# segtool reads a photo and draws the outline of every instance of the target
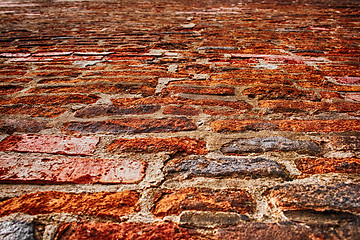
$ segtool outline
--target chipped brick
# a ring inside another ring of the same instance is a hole
[[[124,107],[106,106],[92,106],[81,109],[75,112],[75,117],[85,118],[89,118],[99,116],[103,116],[124,115],[128,115],[132,114],[134,115],[149,114],[154,113],[160,109],[160,106],[152,105],[139,105],[135,106]]]
[[[64,131],[72,132],[91,133],[117,133],[129,134],[159,132],[170,132],[187,131],[196,130],[196,126],[191,120],[184,118],[155,119],[135,119],[123,119],[102,121],[88,122],[72,122],[64,124]]]
[[[183,153],[192,154],[202,154],[202,155],[207,153],[206,146],[206,142],[191,138],[186,137],[182,138],[173,137],[171,138],[148,138],[126,139],[120,139],[116,140],[106,148],[109,152],[143,152],[147,153],[158,152],[170,152],[174,154],[179,152]]]
[[[194,156],[187,158],[172,160],[167,163],[164,169],[165,172],[169,178],[178,177],[183,178],[202,177],[200,176],[213,177],[250,177],[254,178],[261,177],[285,177],[286,175],[280,165],[274,161],[263,158],[246,158],[224,157],[214,160],[203,157]]]
[[[333,158],[304,158],[302,159],[296,159],[295,163],[298,169],[302,172],[308,174],[315,174],[330,173],[334,172],[343,173],[356,174],[360,173],[360,159],[354,158],[339,158],[341,159]]]
[[[260,100],[284,99],[295,100],[301,99],[306,100],[314,100],[318,99],[314,92],[310,91],[299,90],[295,88],[291,87],[281,86],[283,87],[275,86],[259,86],[257,87],[249,88],[242,91],[242,93],[250,98],[256,98]]]
[[[109,217],[118,218],[122,216],[136,212],[138,209],[137,203],[139,199],[139,194],[133,191],[127,191],[112,193],[105,192],[93,193],[73,193],[57,192],[53,191],[32,193],[13,198],[0,202],[0,216],[4,216],[19,212],[31,215],[55,213],[65,213],[94,216],[103,217]]]
[[[186,210],[207,211],[234,212],[243,214],[246,213],[250,213],[254,212],[256,204],[253,198],[244,190],[220,190],[200,188],[188,188],[183,190],[171,191],[165,190],[161,195],[161,197],[157,200],[154,209],[151,211],[158,217],[175,214],[177,215]]]
[[[127,159],[99,159],[77,158],[53,157],[32,157],[28,156],[20,157],[8,155],[2,155],[0,158],[0,181],[8,183],[27,183],[50,184],[75,183],[79,184],[100,183],[104,184],[125,183],[127,184],[140,182],[144,176],[145,168],[145,164],[146,163]]]
[[[0,151],[32,152],[47,153],[57,154],[76,155],[92,155],[95,150],[96,146],[99,141],[98,137],[87,136],[79,137],[60,136],[46,135],[13,135],[8,137],[0,143]]]
[[[200,113],[200,111],[192,107],[188,106],[178,106],[180,107],[172,106],[168,106],[163,110],[163,114],[170,115],[177,115],[194,116],[198,116]]]

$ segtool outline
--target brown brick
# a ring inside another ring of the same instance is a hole
[[[190,154],[199,154],[203,155],[207,153],[206,146],[206,142],[191,138],[183,138],[174,137],[170,138],[151,138],[129,139],[120,139],[116,140],[106,148],[109,152],[144,152],[148,153],[157,152],[165,152],[178,153],[178,152]]]
[[[250,219],[247,215],[244,215],[232,212],[209,212],[191,211],[187,211],[180,214],[180,222],[182,226],[195,227],[205,228],[209,228],[226,227],[232,225],[236,225]]]
[[[93,95],[92,95],[71,94],[67,95],[36,95],[26,96],[5,100],[0,100],[0,104],[4,105],[5,104],[23,104],[38,105],[42,104],[45,105],[64,105],[73,103],[77,103],[88,104],[95,103],[100,97]]]
[[[355,135],[356,136],[352,136],[351,135],[347,136],[339,136],[331,137],[329,140],[328,148],[331,150],[340,151],[353,151],[355,152],[360,151],[360,137]]]
[[[304,184],[287,184],[274,187],[266,191],[265,194],[270,200],[272,204],[283,210],[308,210],[323,211],[327,210],[332,211],[349,211],[359,213],[360,209],[359,203],[360,199],[360,185],[351,183],[344,183],[332,184],[330,183],[325,185],[311,184],[306,185]]]
[[[246,131],[253,130],[251,131],[274,130],[290,131],[305,132],[332,132],[355,131],[360,131],[360,120],[275,120],[271,121],[249,120],[219,120],[211,123],[210,125],[213,132],[237,132]]]
[[[19,132],[36,133],[40,131],[46,127],[46,122],[42,121],[31,120],[21,119],[2,119],[4,120],[0,120],[0,132],[11,134],[15,132]]]
[[[135,192],[126,190],[128,191],[113,193],[102,192],[98,193],[70,193],[50,191],[48,192],[40,192],[23,195],[19,197],[13,198],[0,202],[0,217],[15,213],[21,213],[33,215],[55,213],[65,213],[94,216],[103,217],[109,217],[118,218],[122,216],[136,212],[138,209],[137,203],[139,198],[139,194]]]
[[[175,191],[169,191],[165,190],[157,201],[153,210],[152,211],[156,216],[160,217],[175,214],[177,215],[184,211],[188,210],[205,211],[236,212],[237,213],[250,213],[254,212],[256,204],[252,197],[244,190],[219,190],[200,188],[189,188]]]
[[[270,85],[277,84],[282,85],[289,86],[293,85],[293,83],[285,78],[284,75],[256,75],[250,76],[247,78],[238,78],[240,79],[228,78],[222,79],[221,74],[219,75],[215,75],[211,77],[211,80],[185,80],[170,82],[169,85],[176,85],[181,84],[188,85],[205,86],[209,86],[228,85],[233,86],[256,85]]]
[[[178,115],[193,116],[197,116],[200,114],[200,110],[198,110],[192,107],[188,106],[178,106],[180,107],[172,106],[168,106],[163,110],[163,114],[170,115]]]
[[[188,87],[180,86],[172,86],[165,88],[162,92],[163,94],[178,93],[198,94],[217,95],[235,95],[235,93],[234,88],[230,87],[206,87],[202,88],[196,87],[192,87],[186,86]]]
[[[20,91],[24,88],[20,86],[10,85],[2,85],[4,86],[0,86],[0,95],[5,95],[12,94],[16,92]]]
[[[325,82],[300,82],[296,83],[301,87],[306,88],[312,88],[317,89],[334,91],[347,92],[356,92],[360,91],[360,86],[353,86],[337,85],[333,83],[324,81]]]
[[[44,135],[13,135],[8,137],[0,143],[0,151],[32,152],[47,153],[59,154],[74,155],[92,155],[95,150],[96,146],[99,141],[98,137],[89,136],[77,137],[62,136]]]
[[[283,86],[282,87],[276,86],[258,86],[251,88],[245,89],[242,93],[250,98],[256,98],[260,100],[284,99],[295,100],[301,99],[304,100],[314,100],[318,99],[314,92],[310,91],[299,90],[293,87],[289,87]]]
[[[305,158],[303,159],[299,159],[295,161],[297,168],[302,172],[308,174],[318,174],[335,172],[344,173],[351,173],[360,174],[360,159],[354,158],[342,158],[338,159],[334,158]]]
[[[93,133],[113,133],[134,134],[139,133],[162,132],[170,132],[187,131],[196,130],[196,126],[191,120],[184,118],[155,119],[136,119],[132,118],[130,119],[123,119],[102,121],[92,122],[75,122],[65,123],[63,130],[70,132]]]
[[[193,230],[180,227],[176,224],[171,222],[167,223],[148,224],[142,223],[134,223],[128,222],[120,223],[102,223],[98,222],[86,223],[71,222],[62,224],[59,229],[55,240],[61,240],[70,239],[75,240],[86,239],[91,240],[104,239],[139,240],[161,239],[162,240],[196,240],[205,239],[200,234]]]
[[[132,114],[134,115],[149,114],[154,113],[160,109],[160,106],[152,105],[139,105],[135,106],[124,107],[106,106],[92,106],[81,109],[75,112],[75,117],[85,118],[89,118],[99,116],[103,116],[124,115],[128,115]]]
[[[124,183],[137,183],[141,181],[144,176],[145,168],[145,163],[126,159],[100,159],[78,158],[52,157],[34,157],[26,156],[20,157],[8,155],[2,155],[0,158],[0,181],[7,183],[28,183],[51,184],[74,183],[80,184],[99,183],[105,184]]]
[[[35,106],[17,105],[14,105],[10,106],[0,106],[0,113],[4,114],[15,115],[21,114],[26,115],[28,115],[34,117],[49,117],[51,118],[56,117],[60,115],[66,111],[67,110],[63,108],[58,106],[50,106],[52,107],[46,106],[47,107],[41,106]]]
[[[322,99],[344,99],[339,93],[335,92],[322,91],[320,92],[319,92],[321,96]]]

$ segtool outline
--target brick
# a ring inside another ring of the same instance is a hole
[[[200,114],[200,110],[198,110],[192,107],[188,106],[178,106],[180,107],[172,106],[168,106],[163,110],[163,114],[170,115],[176,115],[193,116],[197,116]]]
[[[351,77],[345,76],[347,77],[336,77],[334,78],[337,83],[341,84],[356,85],[360,84],[360,77]]]
[[[355,94],[348,94],[344,95],[347,97],[345,98],[348,98],[354,101],[359,102],[360,102],[360,94],[353,93]]]
[[[75,112],[75,117],[85,118],[89,118],[99,116],[103,116],[124,115],[129,115],[131,114],[136,115],[149,114],[154,113],[160,109],[160,106],[154,105],[139,105],[135,106],[124,107],[106,106],[92,106],[81,109]]]
[[[219,120],[211,123],[210,126],[213,132],[231,132],[252,131],[275,130],[303,132],[333,132],[356,131],[360,130],[360,120],[275,120],[271,121],[249,120]]]
[[[358,111],[360,110],[360,104],[356,103],[348,102],[310,102],[298,101],[278,100],[263,100],[258,102],[259,107],[264,108],[268,108],[272,109],[276,112],[283,112],[306,111],[311,111],[313,110],[324,111],[351,112]]]
[[[126,139],[120,139],[116,140],[107,147],[107,150],[113,153],[128,152],[143,152],[147,153],[158,152],[170,152],[173,154],[178,153],[195,154],[199,154],[203,155],[207,153],[206,146],[206,142],[197,140],[197,139],[185,137],[183,138],[173,137],[171,138],[148,138]]]
[[[290,100],[296,100],[300,99],[305,100],[314,100],[318,99],[318,98],[314,92],[310,91],[306,91],[297,89],[293,87],[289,87],[283,86],[282,87],[276,86],[256,86],[258,87],[254,87],[243,90],[242,93],[250,98],[256,98],[259,100],[285,99]]]
[[[261,138],[238,139],[228,144],[224,145],[221,149],[222,152],[228,154],[233,154],[256,153],[261,153],[271,151],[285,151],[283,152],[291,151],[295,151],[300,153],[314,155],[320,152],[320,148],[318,144],[314,142],[310,141],[305,141],[293,140],[288,138],[282,137],[265,137]]]
[[[231,73],[222,73],[212,76],[211,75],[211,80],[183,80],[174,82],[170,82],[169,85],[176,85],[181,84],[188,85],[205,86],[209,86],[228,85],[233,86],[256,85],[268,85],[277,84],[281,85],[290,86],[294,84],[283,76],[285,75],[267,75],[259,74],[253,75],[247,76],[249,75],[242,76],[245,74],[232,76]]]
[[[322,82],[311,82],[305,81],[307,82],[298,82],[297,85],[304,88],[312,88],[316,89],[333,91],[346,92],[356,92],[360,91],[360,86],[353,86],[339,85],[329,82],[324,81]]]
[[[296,167],[302,172],[308,174],[314,174],[331,173],[335,172],[339,173],[358,174],[360,173],[360,159],[354,158],[339,158],[341,159],[333,158],[304,158],[295,160]]]
[[[162,90],[162,94],[179,93],[198,94],[217,95],[235,95],[235,93],[234,88],[230,87],[207,87],[203,88],[195,87],[174,86],[170,86]]]
[[[7,83],[28,83],[32,81],[34,79],[30,78],[22,78],[24,77],[18,78],[10,77],[6,76],[8,77],[0,77],[0,82]]]
[[[354,152],[360,151],[360,137],[358,136],[353,136],[349,135],[351,136],[337,136],[329,138],[328,149],[338,151],[356,151]]]
[[[6,95],[15,93],[22,90],[24,88],[20,86],[8,85],[2,85],[4,86],[0,86],[0,95]]]
[[[140,182],[144,176],[146,163],[127,159],[100,159],[78,158],[52,157],[35,157],[26,156],[20,157],[8,155],[2,155],[0,158],[0,181],[7,183],[28,183],[51,184],[76,183],[77,184],[90,184],[99,183],[106,184],[123,183],[127,184]]]
[[[0,216],[6,216],[15,213],[22,213],[31,215],[57,213],[64,213],[104,217],[121,218],[119,217],[133,213],[139,210],[137,205],[139,198],[139,194],[133,191],[125,190],[127,191],[112,193],[105,192],[93,193],[70,193],[50,191],[46,192],[39,192],[28,194],[13,198],[0,202]]]
[[[15,239],[18,240],[26,240],[35,239],[34,232],[34,224],[23,221],[2,221],[4,222],[0,222],[0,239],[7,240]]]
[[[80,75],[81,73],[81,69],[73,69],[69,70],[66,71],[64,70],[56,71],[36,71],[28,73],[27,76],[44,77],[59,77],[57,76],[66,77],[76,77]]]
[[[63,108],[58,106],[50,106],[52,107],[46,106],[34,106],[20,105],[16,104],[18,105],[4,106],[0,106],[0,113],[4,114],[15,115],[20,115],[18,114],[24,115],[28,115],[34,117],[48,117],[53,118],[58,116],[62,114],[67,110]]]
[[[59,154],[74,155],[91,155],[94,153],[96,146],[99,141],[98,137],[89,136],[77,137],[62,136],[44,135],[25,135],[13,135],[8,137],[0,143],[0,151],[32,152],[45,153]]]
[[[326,185],[310,184],[305,185],[303,184],[287,184],[271,188],[266,191],[265,194],[270,200],[272,204],[283,210],[301,210],[330,211],[348,211],[356,213],[360,213],[360,207],[359,203],[360,199],[360,185],[352,183],[342,183],[332,184],[330,183]]]
[[[256,204],[253,198],[244,190],[220,190],[200,188],[188,188],[175,191],[170,191],[166,190],[161,193],[161,197],[157,200],[152,211],[156,216],[161,217],[168,215],[179,215],[181,212],[189,210],[204,211],[235,212],[241,214],[254,212]]]
[[[75,240],[86,239],[90,240],[103,239],[114,239],[131,240],[135,239],[142,240],[154,239],[173,240],[181,240],[185,239],[192,240],[197,240],[204,239],[201,234],[193,230],[180,227],[176,224],[171,222],[165,223],[150,224],[125,222],[121,223],[107,223],[93,222],[89,223],[85,222],[71,222],[69,223],[65,223],[60,226],[56,239],[59,240],[71,239]]]
[[[88,122],[70,122],[64,124],[63,130],[69,132],[94,133],[104,133],[129,134],[159,132],[172,132],[187,131],[196,130],[196,126],[191,120],[184,118],[155,119],[136,119],[133,118],[129,119],[123,119],[102,121]]]
[[[169,178],[179,177],[182,178],[188,178],[205,176],[208,177],[250,177],[254,178],[261,177],[285,177],[286,175],[280,165],[274,161],[263,158],[246,158],[224,157],[214,160],[208,159],[204,157],[195,156],[176,160],[172,160],[167,163],[164,169],[164,171]]]
[[[209,228],[226,227],[232,225],[236,225],[247,220],[249,220],[249,217],[245,215],[242,215],[229,212],[200,212],[186,211],[188,212],[183,212],[180,216],[180,222],[183,226],[196,227],[205,228]]]
[[[63,105],[64,103],[69,104],[73,103],[90,104],[95,103],[100,97],[93,95],[71,94],[67,94],[69,95],[36,95],[24,96],[5,100],[5,99],[0,100],[0,104],[2,105],[9,104],[23,104],[38,105],[42,104],[49,105]]]
[[[40,131],[46,127],[46,123],[45,121],[41,121],[21,119],[2,119],[4,120],[0,120],[0,132],[11,134],[15,132],[19,132],[36,133]]]

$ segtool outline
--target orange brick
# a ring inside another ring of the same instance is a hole
[[[318,174],[335,172],[344,173],[352,173],[356,174],[360,173],[360,159],[354,158],[343,158],[339,159],[333,158],[305,158],[303,159],[299,159],[295,161],[297,168],[302,172],[308,174]]]

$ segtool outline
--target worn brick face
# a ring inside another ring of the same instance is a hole
[[[218,95],[234,95],[235,93],[234,88],[228,87],[217,87],[199,88],[191,87],[175,86],[171,86],[166,88],[162,91],[163,94],[176,93],[180,93],[199,94]]]
[[[97,183],[108,183],[112,184],[117,183],[137,183],[141,181],[144,175],[146,164],[143,162],[127,159],[100,159],[78,158],[52,157],[20,157],[8,155],[2,155],[0,158],[0,182],[17,183],[46,183],[51,184],[74,183],[80,184]]]
[[[139,194],[133,191],[126,191],[114,193],[108,193],[104,192],[96,193],[70,193],[50,191],[48,192],[39,192],[25,195],[0,202],[0,216],[4,216],[19,212],[32,215],[40,214],[59,213],[65,213],[86,215],[102,217],[112,217],[117,218],[138,211],[137,203],[139,198]]]
[[[172,138],[151,138],[129,139],[120,139],[116,140],[106,148],[109,152],[144,152],[146,153],[159,152],[183,153],[192,154],[207,154],[206,146],[206,142],[202,141],[192,138],[180,138],[174,137]]]
[[[296,100],[300,99],[307,100],[316,100],[317,98],[314,92],[310,91],[299,90],[295,88],[291,87],[287,87],[283,86],[284,87],[272,86],[259,86],[257,87],[249,88],[243,91],[242,92],[242,93],[250,98],[257,98],[260,100],[265,99],[263,100],[278,99],[292,99]]]
[[[196,116],[200,114],[200,110],[197,110],[197,109],[190,106],[178,106],[180,107],[172,106],[168,106],[163,110],[163,114],[170,115],[179,115],[192,116]]]
[[[4,114],[15,115],[28,115],[34,117],[45,117],[54,118],[62,114],[66,111],[66,108],[64,108],[60,106],[36,106],[22,105],[16,104],[18,105],[4,106],[0,106],[0,113]]]
[[[81,109],[75,112],[75,117],[86,118],[101,116],[125,115],[136,115],[149,114],[154,113],[160,109],[160,106],[154,105],[139,105],[135,106],[124,107],[106,106],[92,106]]]
[[[40,131],[46,127],[46,122],[44,121],[39,121],[28,119],[30,120],[24,119],[2,119],[4,120],[0,120],[0,132],[11,134],[15,132],[19,132],[36,133]]]
[[[220,190],[193,188],[189,188],[171,192],[172,191],[165,191],[157,201],[153,210],[153,212],[157,217],[175,214],[177,215],[186,210],[207,211],[235,212],[240,213],[250,213],[254,211],[256,205],[252,197],[244,190]]]
[[[92,155],[99,141],[98,137],[87,136],[79,137],[60,136],[46,135],[13,135],[8,137],[0,143],[0,151],[32,152],[60,154],[73,155]]]
[[[305,158],[303,159],[299,159],[295,161],[297,168],[302,172],[308,174],[316,174],[336,172],[343,173],[352,173],[356,174],[360,173],[360,159],[354,158],[343,158],[339,159],[335,158]]]

